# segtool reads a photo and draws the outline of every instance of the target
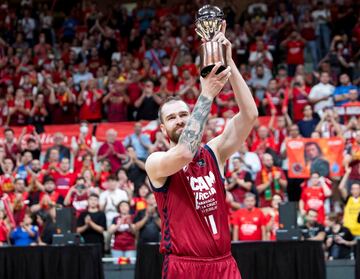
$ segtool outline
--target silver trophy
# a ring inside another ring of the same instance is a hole
[[[200,73],[202,77],[206,77],[211,71],[214,66],[218,61],[222,64],[217,72],[218,73],[222,71],[226,68],[226,48],[223,44],[216,42],[211,41],[221,30],[222,22],[224,18],[224,13],[219,7],[210,5],[206,5],[198,10],[195,23],[196,27],[195,30],[198,35],[206,41],[206,42],[201,45],[199,50],[200,54]]]

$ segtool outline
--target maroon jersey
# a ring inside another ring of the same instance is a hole
[[[155,190],[155,195],[161,220],[161,227],[162,236],[160,248],[160,252],[164,254],[173,254],[179,256],[206,257],[218,257],[230,253],[230,248],[231,242],[228,221],[228,212],[225,201],[224,181],[222,177],[214,154],[210,147],[207,146],[199,148],[197,153],[192,161],[181,170],[169,177],[163,187]]]

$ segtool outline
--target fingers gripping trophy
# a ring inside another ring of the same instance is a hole
[[[219,7],[210,5],[205,5],[198,10],[196,17],[195,25],[196,25],[195,31],[202,39],[203,43],[200,47],[200,73],[202,77],[206,77],[211,71],[215,64],[220,62],[221,64],[217,72],[217,74],[224,70],[227,66],[226,55],[226,46],[217,40],[215,40],[221,32],[224,25],[224,13]]]

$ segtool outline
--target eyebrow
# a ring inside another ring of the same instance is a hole
[[[164,118],[168,120],[169,118],[176,115],[176,113],[172,113],[168,115]],[[189,114],[189,112],[187,111],[181,111],[177,114],[185,114],[183,113]]]

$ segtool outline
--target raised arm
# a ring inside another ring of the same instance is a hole
[[[245,140],[250,132],[258,116],[258,111],[250,90],[240,73],[235,63],[232,58],[232,49],[231,44],[224,35],[226,26],[225,21],[222,27],[222,32],[215,36],[214,40],[226,45],[226,52],[227,62],[231,69],[231,75],[229,80],[234,92],[236,101],[241,111],[233,117],[225,128],[223,133],[209,142],[208,144],[213,150],[217,156],[219,163],[223,165],[230,156],[238,150],[239,150],[242,144]]]
[[[150,155],[146,161],[145,168],[151,181],[153,182],[154,187],[158,188],[162,187],[165,182],[167,177],[175,173],[181,169],[192,160],[200,144],[205,126],[211,107],[213,100],[219,93],[230,76],[230,67],[229,67],[217,75],[215,74],[221,63],[217,64],[206,78],[201,78],[202,92],[199,97],[192,113],[186,124],[177,144],[165,152],[155,152]],[[184,117],[186,120],[188,114],[184,115],[181,113],[173,117]]]

